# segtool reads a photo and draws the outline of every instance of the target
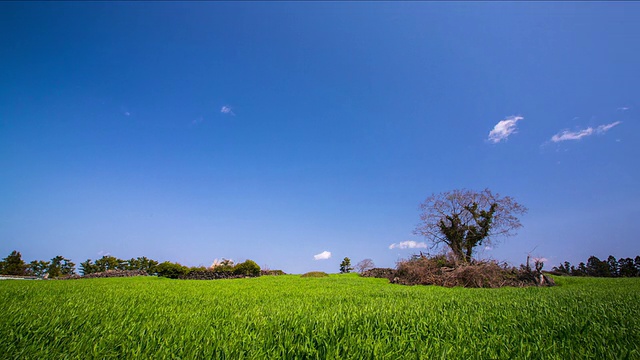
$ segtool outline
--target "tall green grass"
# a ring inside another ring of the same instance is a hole
[[[193,359],[197,358],[228,359],[279,358],[296,359],[437,359],[442,358],[487,359],[604,359],[621,358],[640,359],[640,279],[555,278],[561,286],[550,288],[470,289],[391,285],[384,279],[362,278],[349,274],[318,278],[303,278],[295,275],[214,281],[172,280],[151,277],[95,279],[68,281],[0,281],[0,357],[8,359],[103,359],[116,358]]]

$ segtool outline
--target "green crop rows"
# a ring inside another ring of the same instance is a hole
[[[553,288],[468,289],[394,285],[383,279],[363,278],[350,274],[318,278],[303,278],[294,275],[216,281],[172,280],[152,277],[46,281],[7,280],[0,282],[0,357],[8,359],[134,359],[244,359],[262,358],[313,359],[431,359],[448,358],[475,359],[586,359],[640,358],[640,279],[556,278],[560,286]]]

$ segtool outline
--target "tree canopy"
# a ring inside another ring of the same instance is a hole
[[[340,266],[340,273],[349,273],[353,268],[351,265],[351,260],[347,257],[345,257],[341,263]]]
[[[491,245],[498,236],[514,236],[517,229],[522,227],[518,216],[526,213],[527,209],[510,197],[501,197],[498,193],[494,194],[488,189],[479,192],[465,189],[455,190],[430,195],[420,206],[420,222],[413,233],[423,236],[429,240],[434,247],[444,244],[448,246],[456,259],[463,262],[471,261],[474,249],[479,245]]]
[[[22,259],[20,252],[14,250],[12,253],[1,261],[0,262],[0,274],[5,275],[24,275],[27,268],[27,266]]]

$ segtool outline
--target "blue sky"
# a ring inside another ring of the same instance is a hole
[[[512,197],[530,209],[518,234],[479,255],[520,265],[528,255],[547,258],[547,268],[566,260],[577,263],[592,255],[624,257],[640,255],[638,189],[640,65],[640,4],[629,2],[604,3],[328,2],[226,3],[222,2],[2,3],[0,10],[0,257],[19,249],[25,260],[48,259],[60,254],[78,263],[109,253],[122,259],[141,256],[193,265],[209,265],[215,258],[252,259],[262,266],[297,273],[315,270],[337,272],[342,258],[373,259],[377,266],[389,267],[423,248],[402,248],[399,243],[418,245],[425,240],[411,234],[419,220],[418,206],[428,195],[458,188],[489,189]],[[328,259],[315,260],[314,256],[331,252]]]

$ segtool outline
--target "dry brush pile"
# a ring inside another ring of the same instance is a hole
[[[540,269],[534,270],[525,266],[517,268],[491,261],[477,261],[467,264],[457,264],[443,256],[429,258],[421,256],[399,262],[396,269],[384,269],[378,268],[369,270],[363,273],[362,276],[369,277],[387,278],[392,283],[407,285],[435,285],[447,287],[488,288],[495,288],[507,286],[515,287],[538,286],[555,286],[553,279],[541,273]]]

